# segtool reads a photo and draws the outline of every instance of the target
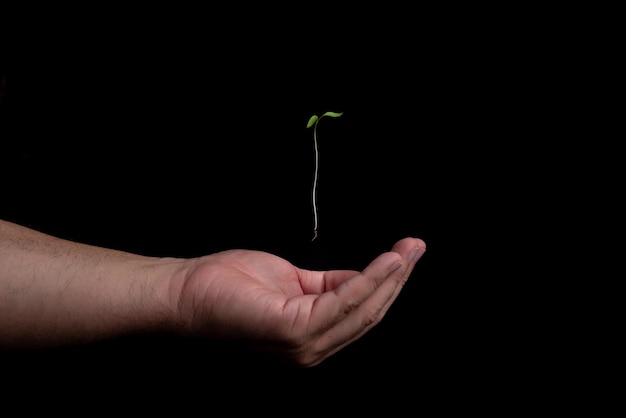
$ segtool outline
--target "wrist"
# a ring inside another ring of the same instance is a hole
[[[138,327],[148,332],[177,334],[184,321],[181,316],[179,306],[181,288],[188,260],[177,258],[159,258],[147,265],[142,265],[140,269],[143,278],[137,281],[136,286],[138,290],[134,305],[138,311],[136,316],[142,319]]]

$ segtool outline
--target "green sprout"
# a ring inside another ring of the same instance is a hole
[[[339,117],[344,113],[342,112],[339,113],[330,111],[325,113],[320,116],[314,115],[310,118],[307,124],[307,128],[313,127],[313,134],[315,149],[315,165],[314,180],[312,190],[312,199],[314,218],[314,235],[312,241],[315,240],[318,234],[318,215],[316,203],[316,195],[317,183],[319,167],[319,155],[317,137],[317,126],[320,120],[325,116],[334,117]]]

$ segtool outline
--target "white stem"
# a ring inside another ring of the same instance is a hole
[[[314,216],[314,235],[312,241],[316,239],[318,232],[317,233],[318,225],[318,217],[316,203],[316,190],[318,174],[319,160],[319,155],[318,148],[316,131],[318,119],[315,124],[314,129],[314,134],[315,156],[315,166],[314,179],[312,193],[312,197]]]

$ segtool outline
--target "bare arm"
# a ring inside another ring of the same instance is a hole
[[[282,258],[266,252],[241,249],[233,249],[190,259],[150,257],[63,240],[22,226],[0,220],[0,349],[14,349],[85,343],[130,334],[155,332],[229,339],[274,353],[279,357],[299,366],[315,365],[358,339],[381,321],[401,290],[426,248],[422,240],[409,237],[397,241],[390,250],[373,259],[362,271],[352,270],[313,271],[299,268]]]
[[[149,257],[87,245],[57,238],[16,224],[0,220],[0,348],[18,348],[74,344],[87,342],[155,329],[167,329],[175,316],[168,299],[170,278],[175,270],[180,266],[182,260]]]

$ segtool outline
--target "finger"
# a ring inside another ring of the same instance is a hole
[[[312,294],[310,293],[320,294],[335,289],[341,284],[359,274],[359,271],[351,270],[340,270],[318,271],[299,269],[300,283],[305,294]],[[402,255],[408,254],[408,259],[411,260],[410,253],[414,248],[425,248],[425,244],[422,240],[413,238],[405,238],[395,243],[392,249],[393,252],[397,252]]]
[[[396,299],[413,270],[417,262],[425,252],[426,246],[422,240],[413,238],[406,238],[399,241],[393,246],[392,250],[402,255],[403,260],[403,264],[394,274],[398,277],[397,282],[391,281],[386,282],[381,286],[394,285],[393,295],[388,300],[382,307],[378,316],[378,321],[380,321],[389,307]],[[369,305],[371,301],[366,301],[362,309],[367,310],[369,307],[375,311],[379,308],[373,304]]]
[[[423,240],[412,238],[406,238],[399,241],[393,246],[392,251],[396,251],[402,255],[404,260],[407,260],[396,274],[402,274],[400,285],[396,287],[394,294],[383,308],[382,315],[384,315],[389,307],[393,303],[411,274],[417,262],[424,253],[426,249],[426,245]]]
[[[377,296],[372,303],[388,301],[396,292],[398,285],[404,284],[416,262],[425,250],[425,244],[422,240],[411,238],[405,238],[394,245],[391,251],[380,255],[369,264],[364,270],[344,282],[333,291],[325,293],[317,300],[314,309],[319,309],[336,322],[349,314],[377,291]],[[381,285],[396,271],[395,280],[381,289]]]
[[[304,270],[300,269],[299,272],[300,282],[302,289],[305,294],[321,294],[333,290],[346,281],[360,273],[359,271],[351,270],[340,270],[318,271]]]
[[[315,309],[321,310],[319,321],[327,320],[326,325],[332,324],[325,333],[320,340],[320,351],[325,347],[333,352],[357,339],[379,322],[385,314],[391,304],[395,300],[418,260],[425,251],[425,245],[423,241],[411,238],[406,238],[395,244],[391,252],[382,254],[378,257],[361,273],[338,287],[335,291],[326,293],[319,298]],[[323,319],[325,311],[327,316]],[[314,309],[313,315],[317,314]]]

